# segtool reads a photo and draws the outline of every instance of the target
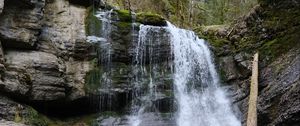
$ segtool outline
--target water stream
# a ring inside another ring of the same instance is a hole
[[[177,125],[182,126],[239,126],[241,125],[231,110],[230,103],[226,97],[225,93],[219,85],[219,78],[215,69],[209,49],[206,44],[204,40],[197,37],[194,32],[182,29],[176,28],[173,24],[168,23],[168,29],[170,30],[172,46],[173,46],[172,50],[174,54],[174,84],[176,89],[175,92],[175,97],[178,104],[178,108],[176,121]]]
[[[167,67],[166,69],[161,66],[168,66],[168,60],[162,62],[159,56],[164,54],[160,51],[164,49],[164,47],[162,42],[163,38],[168,37],[163,34],[165,32],[165,28],[153,26],[144,25],[140,25],[139,35],[138,42],[132,44],[135,44],[134,49],[133,69],[132,69],[134,77],[131,82],[134,86],[133,97],[134,95],[133,101],[131,107],[131,115],[127,118],[129,118],[129,124],[133,126],[138,126],[142,124],[150,124],[149,120],[149,116],[160,118],[159,109],[159,105],[155,105],[154,101],[155,101],[160,97],[161,93],[158,89],[158,84],[162,76],[166,76]],[[156,121],[156,125],[164,125],[162,124],[158,124]]]
[[[197,37],[194,32],[187,30],[178,28],[168,22],[168,26],[162,27],[144,25],[140,24],[138,34],[134,32],[137,24],[133,21],[132,28],[132,61],[130,65],[130,77],[127,82],[132,88],[130,101],[128,107],[128,112],[123,116],[117,119],[108,119],[108,121],[103,121],[98,125],[107,125],[111,124],[116,125],[143,126],[172,126],[176,125],[181,126],[241,126],[241,122],[236,117],[231,108],[231,102],[226,97],[226,93],[221,87],[218,75],[213,62],[213,58],[205,41]],[[100,78],[99,83],[103,85],[100,90],[109,94],[112,88],[112,54],[111,25],[110,18],[112,11],[98,12],[96,15],[102,22],[101,37],[89,36],[87,41],[94,41],[99,43],[99,61],[101,65],[102,74]],[[106,106],[110,106],[114,103],[107,97]],[[171,109],[164,110],[167,106]],[[115,123],[113,120],[119,120]]]
[[[98,109],[101,110],[106,107],[109,110],[111,110],[112,102],[112,94],[110,94],[110,91],[112,87],[112,67],[113,69],[112,60],[112,43],[111,38],[112,26],[112,22],[111,18],[113,10],[99,10],[95,12],[95,17],[102,22],[101,25],[101,29],[99,29],[101,34],[97,36],[93,35],[87,37],[87,41],[92,43],[96,43],[98,44],[98,48],[96,49],[98,61],[97,61],[100,66],[99,72],[102,74],[97,78],[99,78],[98,83],[101,84],[101,88],[97,90],[102,94],[98,94],[100,95],[99,100],[100,101]]]

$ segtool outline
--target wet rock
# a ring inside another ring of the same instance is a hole
[[[227,40],[223,41],[222,37],[218,36],[217,31],[208,34],[204,33],[200,34],[212,41],[213,45],[217,49],[216,53],[218,57],[224,58],[222,57],[234,56],[234,60],[241,76],[242,77],[233,79],[229,83],[229,92],[233,99],[234,104],[238,105],[242,113],[241,119],[244,125],[246,121],[251,70],[251,65],[252,55],[259,50],[260,55],[259,64],[259,87],[258,120],[258,125],[271,126],[275,125],[286,126],[299,125],[299,100],[299,90],[295,87],[299,87],[299,55],[299,29],[299,9],[300,3],[293,0],[276,1],[261,0],[259,5],[255,6],[248,14],[241,18],[233,25],[229,28],[230,34],[224,36]],[[230,53],[224,53],[224,47],[228,46],[231,47],[226,49]],[[231,71],[225,71],[221,75],[226,74],[230,75]],[[229,43],[223,43],[219,44],[220,41]],[[228,75],[225,79],[230,78]]]
[[[0,120],[4,120],[13,121],[15,119],[16,111],[19,106],[19,108],[23,107],[19,104],[5,97],[1,96],[0,97]]]
[[[236,62],[235,62],[233,57],[231,56],[226,56],[228,57],[224,57],[220,58],[220,61],[219,61],[221,69],[222,72],[221,73],[223,77],[224,75],[223,79],[224,77],[225,81],[229,81],[239,78],[241,76],[236,66]]]
[[[4,0],[0,0],[0,15],[2,13],[4,6]]]
[[[68,99],[73,100],[79,99],[84,97],[87,96],[86,88],[86,77],[91,70],[92,69],[92,65],[91,62],[85,61],[84,62],[80,61],[74,61],[70,60],[65,63],[66,65],[66,73],[65,71],[66,77],[66,82],[67,80],[66,86],[66,90],[68,93]]]
[[[11,121],[0,120],[0,125],[3,126],[26,126],[28,125],[18,123]]]
[[[79,5],[84,6],[89,6],[94,5],[95,6],[104,7],[105,6],[105,2],[102,0],[69,0],[70,3]]]
[[[80,39],[82,40],[77,39],[76,41],[75,39],[75,46],[74,44],[73,54],[74,54],[73,56],[74,58],[79,60],[84,59],[89,59],[89,58],[91,59],[93,57],[91,53],[94,51],[92,46],[93,46],[92,44],[87,42],[85,39]]]
[[[48,125],[48,123],[45,119],[45,117],[40,116],[40,114],[34,109],[33,108],[23,104],[18,103],[6,97],[0,96],[0,125],[7,126],[21,126],[44,125]]]
[[[34,8],[24,8],[24,3],[21,1],[17,1],[13,0],[11,1],[5,1],[5,7],[3,11],[4,14],[1,15],[0,22],[0,39],[2,40],[2,44],[4,47],[15,48],[30,49],[34,49],[38,40],[39,33],[41,28],[42,28],[41,21],[43,17],[43,12],[42,10],[45,4],[45,1],[43,0],[31,2],[29,3],[34,5]]]
[[[29,75],[25,69],[24,68],[12,67],[7,70],[9,71],[5,71],[3,75],[3,81],[0,85],[2,91],[17,97],[23,98],[27,97],[27,92],[28,94],[31,87],[30,82],[31,84],[31,81]],[[10,69],[15,69],[13,70]]]
[[[251,64],[252,66],[251,61],[252,56],[251,55],[247,53],[242,52],[240,53],[239,53],[234,56],[234,60],[239,63],[237,64],[239,65],[244,68],[246,68],[249,72],[251,69]]]
[[[4,58],[4,54],[1,42],[0,40],[0,71],[2,74],[5,70],[4,62],[5,62]],[[1,75],[1,74],[0,73],[0,75]]]

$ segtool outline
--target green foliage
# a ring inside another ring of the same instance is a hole
[[[247,0],[239,1],[221,0],[210,0],[207,2],[202,3],[203,11],[200,13],[205,13],[206,16],[207,17],[202,19],[206,20],[202,23],[205,25],[225,24],[229,23],[233,21],[239,17],[244,15],[248,13],[252,8],[254,6],[258,3],[257,2],[256,0]]]
[[[222,0],[116,0],[110,3],[113,5],[119,5],[119,7],[125,9],[129,9],[123,4],[130,3],[130,9],[136,12],[142,12],[140,11],[147,12],[156,13],[161,15],[165,18],[169,20],[179,26],[186,28],[191,28],[200,25],[207,25],[226,24],[231,22],[237,18],[249,12],[251,8],[257,4],[257,0],[244,0],[240,1]]]
[[[23,120],[24,120],[26,124],[30,124],[32,126],[48,126],[49,124],[46,118],[47,117],[45,117],[41,115],[34,109],[30,107],[27,110],[27,112],[25,116],[24,114]]]
[[[231,43],[225,38],[220,38],[224,36],[218,36],[215,34],[219,31],[217,30],[226,29],[229,27],[226,25],[212,25],[210,26],[202,26],[195,29],[194,30],[200,37],[205,39],[208,40],[209,43],[213,46],[219,48],[223,47],[225,45]]]

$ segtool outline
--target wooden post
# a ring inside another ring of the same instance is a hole
[[[251,79],[250,92],[248,108],[247,125],[248,126],[257,126],[257,105],[258,89],[258,56],[259,56],[257,52],[254,56],[254,59],[252,63],[252,75]]]

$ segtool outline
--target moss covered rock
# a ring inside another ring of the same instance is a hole
[[[85,30],[87,35],[89,35],[100,36],[101,34],[101,30],[98,29],[101,29],[102,25],[102,23],[95,15],[96,11],[93,7],[89,7],[87,10],[86,15],[87,15],[85,19]]]
[[[162,26],[166,26],[167,24],[166,20],[161,16],[160,15],[147,12],[140,12],[142,13],[137,13],[137,22],[141,22],[143,24],[147,25]]]
[[[135,18],[136,22],[137,22],[147,25],[162,26],[166,26],[167,24],[165,19],[160,15],[148,12],[141,12],[136,14],[136,20]],[[119,18],[119,21],[124,22],[132,22],[134,20],[132,14],[129,10],[116,10],[118,18]]]
[[[130,11],[128,10],[116,10],[118,18],[119,18],[119,21],[124,22],[132,22],[132,15]]]

